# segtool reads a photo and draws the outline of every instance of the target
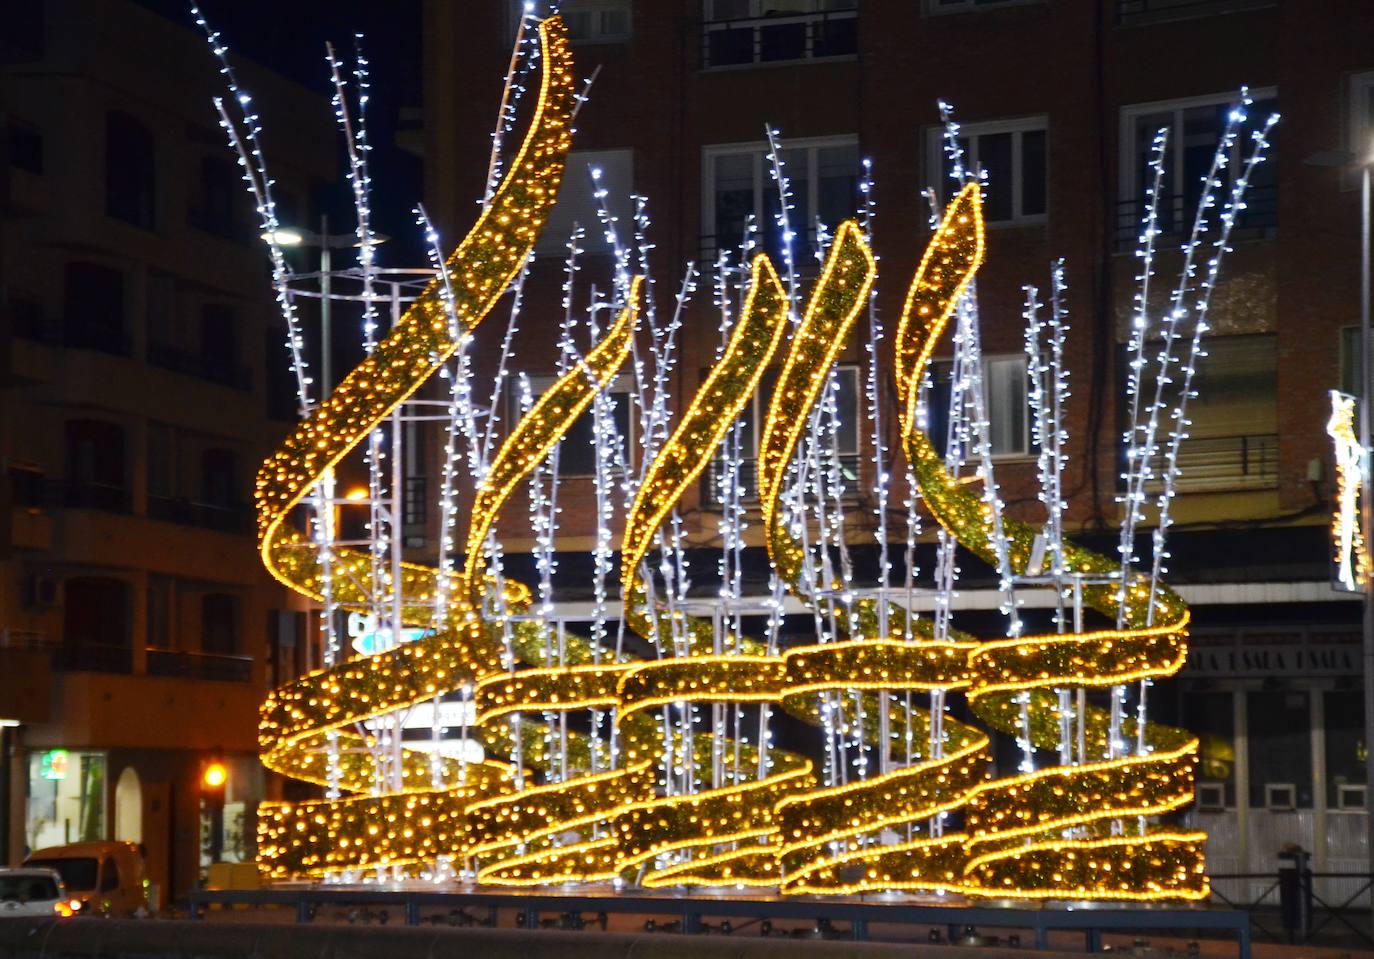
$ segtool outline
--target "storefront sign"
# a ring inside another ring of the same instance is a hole
[[[1359,645],[1345,644],[1322,645],[1318,644],[1194,646],[1190,649],[1185,676],[1274,677],[1359,676],[1361,671],[1361,651]]]
[[[56,781],[64,780],[67,775],[69,755],[66,750],[56,749],[42,753],[40,764],[40,774],[44,779]]]

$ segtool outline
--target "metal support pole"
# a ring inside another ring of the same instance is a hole
[[[1371,297],[1370,282],[1371,258],[1371,166],[1366,162],[1361,169],[1361,198],[1360,351],[1361,399],[1359,423],[1362,454],[1361,511],[1361,533],[1367,551],[1374,528],[1371,500],[1374,488],[1371,483],[1370,468],[1371,401],[1374,397],[1374,386],[1371,382]],[[1366,789],[1374,788],[1374,599],[1371,595],[1369,582],[1363,584],[1363,625],[1362,636],[1364,725],[1366,750]],[[1371,873],[1374,873],[1374,812],[1366,809],[1366,841]],[[1370,894],[1371,918],[1374,919],[1374,894]]]
[[[320,396],[321,402],[332,392],[331,367],[332,338],[331,333],[331,284],[332,258],[327,216],[322,216],[320,228],[320,305],[321,333]]]

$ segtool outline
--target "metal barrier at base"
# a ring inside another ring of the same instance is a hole
[[[489,888],[450,891],[370,886],[293,886],[246,890],[199,890],[189,895],[192,918],[200,918],[206,905],[270,905],[294,907],[298,922],[311,922],[320,906],[361,906],[385,922],[390,913],[370,911],[397,908],[405,925],[419,925],[425,910],[446,909],[469,920],[463,924],[495,925],[498,909],[516,909],[518,927],[541,928],[544,913],[579,917],[583,913],[597,914],[597,924],[605,929],[604,915],[628,914],[672,917],[671,927],[686,934],[708,931],[705,918],[767,922],[801,920],[814,922],[819,930],[834,930],[832,922],[850,923],[849,939],[865,940],[871,924],[917,925],[946,930],[949,942],[957,942],[970,929],[985,928],[1029,931],[1035,949],[1048,949],[1050,931],[1080,931],[1089,952],[1101,951],[1103,934],[1154,931],[1185,936],[1189,931],[1233,934],[1240,959],[1251,959],[1250,915],[1244,910],[1198,906],[1128,906],[1089,904],[1051,904],[969,905],[903,898],[817,898],[738,894],[704,895],[500,890]],[[709,931],[730,932],[732,927],[724,922]]]

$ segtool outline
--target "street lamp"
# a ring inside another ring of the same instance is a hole
[[[332,387],[330,354],[332,346],[331,326],[332,254],[333,249],[359,248],[362,244],[355,233],[329,234],[328,216],[321,216],[320,232],[316,233],[288,226],[278,226],[275,230],[264,231],[259,237],[265,242],[284,247],[308,247],[320,250],[319,272],[320,282],[321,350],[321,368],[320,372],[322,396],[327,395]],[[386,235],[374,233],[369,244],[374,247],[389,240]]]
[[[1371,477],[1371,404],[1374,400],[1374,371],[1371,354],[1374,342],[1371,337],[1371,170],[1374,166],[1374,140],[1362,157],[1351,151],[1325,151],[1309,156],[1303,161],[1310,165],[1350,170],[1358,169],[1361,177],[1360,288],[1359,440],[1361,448],[1361,492],[1360,529],[1365,548],[1369,550],[1374,526],[1374,481]],[[1362,622],[1362,675],[1366,763],[1365,806],[1367,853],[1370,863],[1370,872],[1374,874],[1374,811],[1369,803],[1374,790],[1374,596],[1370,593],[1372,584],[1367,578],[1362,584],[1363,617]],[[1374,895],[1371,895],[1371,910],[1374,911]]]

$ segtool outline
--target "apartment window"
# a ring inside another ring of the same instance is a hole
[[[66,422],[66,501],[69,506],[110,510],[124,512],[130,507],[126,486],[125,438],[123,429],[116,424],[100,421],[79,419]]]
[[[240,367],[238,359],[238,316],[233,308],[223,304],[207,303],[201,307],[199,374],[202,378],[225,385],[247,388],[248,372]]]
[[[11,290],[8,306],[14,332],[17,336],[44,341],[48,341],[55,331],[50,328],[43,304],[38,297],[29,296]]]
[[[9,159],[13,168],[36,174],[42,174],[44,170],[44,143],[41,130],[36,126],[16,118],[11,117],[7,123],[6,136]]]
[[[758,242],[781,266],[782,230],[777,221],[779,197],[766,144],[706,148],[704,162],[703,259],[713,259],[719,250],[738,251],[745,238],[746,225],[752,216]],[[817,221],[833,231],[841,221],[856,214],[861,155],[854,137],[794,142],[780,152],[793,196],[788,222],[794,235],[793,252],[799,266],[815,251]]]
[[[629,39],[631,32],[630,0],[569,0],[561,6],[561,12],[568,26],[570,39],[575,42],[599,43],[622,42]]]
[[[1341,329],[1340,334],[1338,387],[1341,392],[1360,397],[1363,393],[1360,354],[1361,331],[1358,326],[1346,326]]]
[[[596,475],[595,418],[590,405],[565,434],[559,450],[559,474],[564,477],[584,477]],[[631,376],[622,374],[611,381],[607,394],[611,401],[611,417],[620,440],[622,453],[628,448],[632,425],[632,418],[634,382]],[[531,394],[536,400],[558,380],[556,375],[529,376]],[[517,387],[511,394],[511,408],[508,422],[513,425],[520,417]]]
[[[147,493],[150,500],[170,500],[177,496],[176,434],[171,426],[158,423],[149,423],[147,429],[148,446]]]
[[[1030,455],[1029,388],[1025,356],[1007,356],[988,356],[983,358],[983,377],[986,417],[988,421],[990,450],[994,457],[1020,458]],[[927,395],[927,411],[928,433],[936,449],[943,452],[947,446],[951,389],[952,363],[946,361],[935,364],[931,388]]]
[[[176,607],[176,595],[175,580],[164,576],[150,575],[148,579],[147,594],[147,646],[152,649],[170,650],[175,648],[174,642],[174,619]]]
[[[238,505],[239,488],[237,481],[237,458],[233,451],[217,448],[204,450],[201,457],[201,500],[206,505],[222,509],[231,509]]]
[[[124,275],[117,270],[93,263],[71,262],[64,266],[64,301],[63,342],[66,346],[119,354],[127,353],[124,314]]]
[[[299,402],[297,380],[291,368],[290,356],[285,345],[286,332],[270,325],[264,332],[264,375],[266,390],[266,412],[269,418],[278,421],[294,421],[299,413]]]
[[[959,143],[964,152],[965,168],[982,170],[986,175],[985,218],[990,223],[1019,224],[1044,223],[1047,209],[1047,124],[1045,118],[1036,118],[962,125]],[[946,196],[951,192],[952,161],[946,154],[942,128],[933,128],[928,131],[927,145],[930,170],[940,170],[939,187]]]
[[[926,0],[926,7],[927,13],[932,14],[975,12],[991,8],[996,8],[1025,5],[1044,2],[1044,0]]]
[[[421,421],[407,420],[403,425],[402,453],[405,461],[405,481],[402,512],[403,532],[406,546],[415,548],[424,547],[429,504],[431,499],[429,478],[427,474],[430,461],[428,453],[428,440],[431,424]]]
[[[861,444],[860,425],[865,422],[860,372],[856,365],[838,365],[834,372],[836,418],[838,422],[835,443],[847,486],[852,492],[857,482]],[[754,499],[757,494],[757,465],[763,425],[775,390],[779,368],[766,369],[755,392],[740,414],[740,453],[742,464],[739,479],[746,499]],[[727,433],[716,459],[716,465],[706,474],[709,485],[707,498],[715,503],[720,501],[718,482],[727,445],[733,442],[731,433]]]
[[[221,593],[208,593],[201,597],[201,610],[202,630],[201,651],[208,654],[233,655],[238,652],[238,598],[232,595]]]
[[[127,114],[118,111],[107,114],[105,168],[106,210],[108,216],[145,229],[153,229],[155,222],[155,197],[156,177],[155,142],[152,133],[140,122]]]
[[[68,669],[108,672],[125,672],[129,670],[131,648],[129,586],[123,581],[108,577],[83,576],[68,578],[63,585],[63,662]]]
[[[596,44],[621,43],[629,40],[632,34],[631,0],[565,0],[560,4],[545,0],[534,0],[533,4],[522,0],[511,0],[507,8],[507,37],[513,40],[521,17],[527,13],[534,18],[548,17],[557,8],[567,27],[570,40],[576,44]]]
[[[600,203],[596,198],[592,170],[601,170],[600,184],[607,191],[606,205],[616,219],[622,245],[628,242],[633,232],[633,207],[630,195],[633,190],[633,153],[631,150],[573,151],[569,154],[556,202],[536,244],[536,255],[565,258],[569,238],[575,225],[581,227],[585,235],[579,246],[585,253],[610,254],[613,246],[606,237],[598,214]]]
[[[1207,355],[1198,359],[1191,387],[1197,394],[1188,401],[1187,413],[1190,423],[1187,437],[1179,446],[1177,487],[1183,491],[1205,491],[1274,488],[1278,482],[1277,392],[1277,346],[1274,334],[1212,336],[1207,347]],[[1154,397],[1157,387],[1157,366],[1146,367],[1142,396]],[[1172,376],[1175,382],[1165,396],[1169,404],[1181,386],[1176,368]],[[1147,343],[1146,357],[1156,356],[1159,346]]]
[[[42,56],[46,48],[46,4],[41,2],[27,2],[8,5],[4,34],[0,38],[0,50],[7,62],[12,57],[11,49],[32,57]],[[14,61],[20,61],[22,57],[14,57]]]
[[[1118,244],[1124,249],[1135,248],[1145,206],[1145,191],[1154,179],[1149,166],[1155,134],[1163,127],[1169,130],[1162,195],[1159,202],[1159,229],[1166,234],[1186,234],[1191,231],[1203,186],[1236,98],[1231,93],[1125,107],[1121,115],[1121,162],[1117,230]],[[1277,225],[1276,154],[1272,141],[1264,162],[1256,167],[1246,195],[1247,208],[1238,215],[1233,237],[1260,236]],[[1277,109],[1277,92],[1270,89],[1251,91],[1254,99],[1241,135],[1236,138],[1225,170],[1221,172],[1223,185],[1219,203],[1226,201],[1226,193],[1254,144],[1248,134],[1263,127],[1268,116]]]
[[[188,212],[188,218],[191,225],[204,231],[226,238],[234,238],[237,226],[237,201],[239,194],[239,178],[233,163],[218,157],[204,157],[199,161],[193,196]]]
[[[704,68],[852,56],[857,53],[858,0],[704,0],[702,55]]]

